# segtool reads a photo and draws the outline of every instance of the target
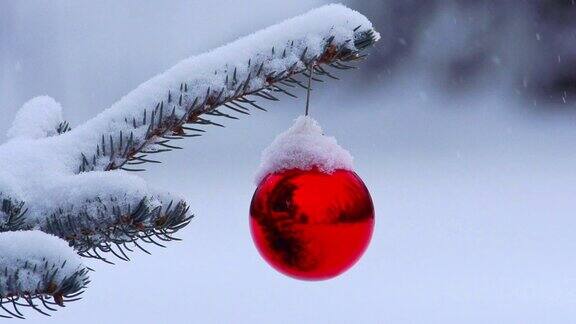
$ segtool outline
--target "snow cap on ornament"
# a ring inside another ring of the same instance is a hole
[[[280,172],[285,170],[296,169],[307,171],[316,168],[325,173],[331,173],[339,169],[353,171],[353,158],[350,153],[339,145],[334,137],[325,136],[322,129],[316,120],[308,116],[300,116],[295,121],[292,127],[283,133],[279,134],[269,147],[264,150],[260,167],[257,172],[255,181],[258,185],[267,175]]]

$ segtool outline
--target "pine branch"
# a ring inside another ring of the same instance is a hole
[[[30,308],[44,315],[50,316],[49,312],[56,311],[57,307],[61,307],[70,302],[78,300],[89,282],[88,275],[88,269],[80,264],[71,249],[67,247],[66,243],[50,235],[37,231],[28,231],[26,232],[9,232],[0,234],[0,251],[3,255],[0,259],[0,318],[24,318],[22,308]]]
[[[68,122],[66,121],[61,121],[56,129],[57,134],[59,134],[59,135],[67,132],[71,130],[71,128]]]
[[[0,196],[1,205],[0,214],[0,232],[28,230],[36,228],[65,240],[83,257],[99,259],[108,263],[112,263],[107,256],[112,256],[125,261],[130,261],[129,254],[135,250],[140,250],[150,255],[148,245],[154,245],[164,247],[167,242],[181,240],[174,235],[189,223],[194,216],[189,214],[189,205],[179,197],[164,193],[140,193],[140,189],[125,188],[119,190],[125,192],[121,195],[107,195],[96,191],[95,198],[85,200],[81,203],[68,203],[66,199],[60,203],[58,208],[49,215],[38,218],[25,218],[26,210],[23,202],[19,202]],[[95,181],[101,182],[112,181],[96,176]],[[81,185],[90,186],[90,182],[83,180]]]
[[[27,211],[24,207],[24,202],[18,202],[14,201],[10,198],[6,197],[3,198],[3,195],[0,191],[0,199],[1,203],[0,210],[0,232],[10,231],[21,230],[26,228],[25,223],[25,215]]]
[[[280,95],[297,96],[292,93],[295,88],[307,89],[308,85],[298,80],[298,75],[309,76],[309,71],[313,71],[313,81],[324,82],[323,78],[338,79],[330,69],[341,71],[355,69],[350,64],[364,59],[363,51],[374,44],[380,36],[370,27],[357,26],[350,31],[351,37],[344,39],[328,25],[326,35],[320,43],[321,50],[305,47],[307,34],[303,34],[301,38],[287,41],[283,48],[271,47],[268,53],[259,53],[248,59],[245,63],[216,69],[210,77],[203,75],[196,78],[192,75],[182,78],[178,87],[166,89],[165,97],[156,102],[153,108],[136,109],[139,115],[132,113],[119,118],[124,122],[116,120],[118,130],[113,130],[102,133],[93,153],[82,152],[78,172],[121,169],[129,171],[144,171],[143,164],[150,163],[161,163],[152,155],[181,148],[170,142],[184,138],[201,136],[204,131],[201,126],[224,126],[219,122],[214,121],[215,117],[238,119],[237,115],[249,115],[252,109],[266,110],[260,104],[261,100],[278,101]],[[278,61],[291,63],[278,69]]]
[[[144,246],[151,244],[164,247],[166,242],[180,240],[173,235],[189,223],[193,216],[188,214],[189,208],[185,201],[171,202],[165,206],[158,203],[157,198],[145,197],[135,206],[99,200],[86,202],[82,211],[60,209],[49,217],[42,227],[43,231],[56,235],[68,241],[82,257],[99,259],[108,263],[114,263],[107,259],[108,254],[125,261],[131,260],[128,255],[136,249],[151,254]],[[96,217],[87,210],[109,211],[107,217]],[[111,206],[113,210],[108,210]]]

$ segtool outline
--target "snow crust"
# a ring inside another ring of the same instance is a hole
[[[31,99],[23,105],[17,113],[11,128],[7,132],[7,137],[12,138],[17,137],[35,139],[56,135],[59,124],[63,121],[61,105],[52,98],[48,96],[39,96]]]
[[[31,292],[35,291],[38,283],[42,281],[43,270],[46,262],[48,262],[49,266],[55,265],[58,270],[54,278],[54,282],[59,282],[66,278],[70,277],[76,272],[85,268],[79,257],[74,251],[65,241],[52,235],[39,231],[14,231],[0,233],[0,278],[0,291],[5,291],[11,288],[6,287],[7,279],[6,274],[11,275],[17,272],[18,276],[19,290]],[[37,271],[33,270],[36,265]]]
[[[353,158],[349,152],[340,146],[335,138],[324,135],[323,131],[317,121],[310,117],[306,116],[300,116],[295,121],[291,128],[277,136],[270,146],[263,151],[261,164],[256,175],[256,184],[260,183],[268,174],[280,172],[284,170],[292,169],[309,170],[315,168],[327,173],[330,173],[338,169],[353,170]]]

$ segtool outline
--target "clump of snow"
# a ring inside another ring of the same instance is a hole
[[[321,127],[313,118],[306,116],[300,116],[295,121],[292,127],[285,132],[277,136],[271,145],[263,151],[262,161],[256,176],[256,183],[260,183],[268,174],[275,173],[290,169],[310,170],[316,168],[326,173],[330,173],[338,169],[353,170],[353,158],[350,153],[339,145],[334,137],[325,136]]]
[[[61,105],[52,98],[48,96],[38,96],[27,101],[16,114],[12,127],[8,130],[7,135],[10,138],[24,138],[35,139],[52,136],[56,135],[59,124],[63,121]]]
[[[38,287],[38,283],[43,282],[43,275],[50,271],[58,269],[52,281],[57,284],[66,278],[69,278],[79,271],[86,269],[79,257],[70,246],[69,247],[67,242],[55,236],[39,231],[16,231],[0,233],[0,274],[0,292],[5,292],[13,289],[16,287],[6,287],[9,281],[7,276],[14,276],[17,272],[18,288],[22,292],[34,292]],[[47,262],[49,269],[45,268]]]

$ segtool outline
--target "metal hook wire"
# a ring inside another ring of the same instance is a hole
[[[309,68],[309,73],[307,91],[306,103],[305,112],[305,116],[308,116],[309,114],[309,110],[311,91],[312,74],[313,72],[314,64],[313,62]]]

